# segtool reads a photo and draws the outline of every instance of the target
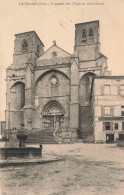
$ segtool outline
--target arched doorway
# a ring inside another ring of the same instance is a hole
[[[59,103],[56,101],[51,101],[49,102],[45,105],[42,113],[43,125],[44,128],[50,128],[54,130],[54,129],[58,129],[63,126],[64,126],[64,112],[63,108],[60,103]]]

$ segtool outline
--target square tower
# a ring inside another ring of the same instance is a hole
[[[75,45],[74,50],[78,53],[79,57],[79,61],[85,61],[92,60],[96,60],[98,56],[100,42],[99,44],[99,21],[97,20],[98,21],[94,21],[83,23],[75,24]]]
[[[38,36],[35,31],[31,31],[27,32],[18,34],[15,35],[14,48],[14,53],[13,60],[14,68],[17,69],[23,68],[24,65],[25,67],[25,63],[26,63],[30,60],[35,62],[35,60],[43,54],[44,50],[44,46],[42,42]]]

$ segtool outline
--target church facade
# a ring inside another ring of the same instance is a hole
[[[100,38],[99,21],[91,21],[93,22],[80,23],[75,25],[75,38],[74,53],[70,54],[59,47],[55,41],[51,47],[46,51],[44,53],[44,45],[38,36],[35,31],[26,32],[15,35],[14,47],[13,64],[7,68],[6,78],[7,82],[6,120],[6,130],[17,130],[23,128],[29,132],[29,142],[35,142],[35,141],[47,143],[56,142],[65,143],[77,141],[79,138],[83,142],[94,142],[93,111],[91,104],[91,88],[93,77],[100,76],[104,76],[110,74],[107,70],[107,57],[100,52]]]

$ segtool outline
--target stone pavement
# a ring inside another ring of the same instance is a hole
[[[102,195],[123,195],[124,189],[124,148],[120,148],[116,147],[116,144],[88,144],[78,143],[76,144],[48,145],[43,145],[43,158],[55,158],[61,159],[63,160],[51,163],[31,165],[29,166],[4,167],[0,169],[1,185],[1,195],[39,195]]]

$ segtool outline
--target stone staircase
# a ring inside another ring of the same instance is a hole
[[[39,144],[56,144],[58,143],[54,140],[53,135],[53,131],[50,129],[42,129],[44,130],[35,131],[35,130],[28,135],[28,140],[27,138],[26,143]]]

